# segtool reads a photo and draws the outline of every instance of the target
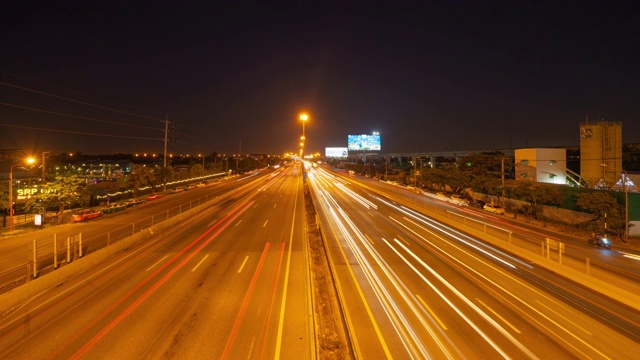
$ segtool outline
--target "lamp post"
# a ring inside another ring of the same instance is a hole
[[[628,227],[629,219],[628,214],[629,210],[628,199],[627,176],[627,172],[625,170],[621,170],[621,174],[620,172],[621,177],[623,190],[625,194],[625,222],[624,237],[628,239]],[[600,164],[600,165],[603,169],[603,175],[605,172],[605,170],[608,165],[606,164]],[[605,184],[606,186],[606,181]]]
[[[304,144],[306,139],[305,128],[305,124],[306,122],[309,118],[308,114],[304,113],[303,113],[299,115],[299,118],[302,122],[302,133],[300,147],[301,145],[300,154],[301,159],[303,156],[303,152]]]
[[[627,175],[626,171],[622,170],[623,191],[625,192],[625,226],[624,235],[625,239],[627,239],[629,234],[628,233],[629,214],[628,197],[627,179]]]
[[[204,184],[205,176],[205,155],[202,155],[202,162],[203,172],[202,181]]]
[[[9,219],[10,225],[10,232],[13,232],[14,228],[13,223],[13,215],[14,211],[13,206],[13,168],[16,166],[23,165],[19,163],[11,165],[10,169],[9,190],[9,207],[10,221]],[[25,161],[29,164],[33,164],[35,161],[35,159],[30,157]]]

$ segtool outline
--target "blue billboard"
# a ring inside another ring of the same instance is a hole
[[[348,150],[353,151],[381,151],[381,146],[380,135],[376,134],[370,135],[362,134],[364,135],[348,135]]]

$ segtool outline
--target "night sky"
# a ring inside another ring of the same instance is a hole
[[[298,150],[298,138],[303,130],[297,114],[305,110],[311,117],[306,126],[307,150],[324,153],[324,147],[346,147],[347,134],[381,133],[382,153],[455,150],[476,150],[579,145],[579,124],[586,119],[623,122],[623,142],[640,143],[640,3],[603,1],[499,2],[471,1],[388,3],[361,2],[356,6],[341,2],[300,2],[220,3],[213,1],[190,2],[140,1],[3,1],[0,30],[2,53],[0,60],[0,148],[93,154],[150,152],[162,154],[165,116],[178,123],[176,141],[169,148],[170,153],[238,153],[262,153],[277,154]]]

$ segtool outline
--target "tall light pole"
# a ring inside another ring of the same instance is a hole
[[[628,229],[629,217],[628,213],[629,211],[628,198],[627,177],[627,173],[625,170],[621,170],[621,177],[623,190],[625,194],[625,224],[624,235],[625,239],[628,238]],[[605,170],[608,165],[606,164],[600,164],[600,165],[603,169],[603,175],[605,172]],[[609,187],[608,186],[605,181],[605,186]]]
[[[629,215],[628,195],[627,180],[627,172],[623,170],[622,171],[623,190],[625,193],[625,226],[624,235],[625,239],[627,239],[629,235],[628,231]]]
[[[304,144],[306,140],[305,128],[305,124],[306,122],[309,118],[308,114],[304,113],[303,113],[299,115],[299,118],[302,122],[302,133],[300,147],[301,145],[300,154],[301,159],[303,156],[303,152]]]
[[[13,223],[13,215],[14,211],[13,206],[13,169],[15,166],[24,165],[20,163],[17,164],[15,164],[11,165],[10,169],[9,194],[9,200],[10,228],[10,232],[13,232],[14,228]],[[36,160],[31,157],[26,160],[27,165],[28,164],[33,164]]]
[[[47,157],[48,153],[49,154],[51,153],[47,151],[46,152],[42,152],[42,178],[44,183],[46,183],[46,172],[45,161]]]
[[[203,169],[202,176],[202,182],[204,182],[205,174],[205,155],[201,154],[198,154],[199,157],[202,157],[202,165]]]

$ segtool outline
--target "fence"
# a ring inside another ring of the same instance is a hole
[[[3,293],[28,282],[29,280],[53,271],[63,265],[74,261],[81,257],[112,245],[119,241],[176,216],[180,215],[194,208],[216,199],[221,199],[233,194],[243,184],[237,184],[223,194],[213,193],[162,211],[150,216],[90,238],[84,238],[82,233],[75,234],[62,238],[57,234],[33,240],[29,246],[28,261],[22,264],[0,272],[0,293]]]
[[[361,183],[361,185],[372,191],[387,195],[391,194],[396,201],[424,211],[428,215],[448,225],[471,234],[482,234],[498,240],[498,245],[502,239],[501,247],[508,248],[517,248],[532,255],[539,255],[557,264],[580,272],[633,293],[640,293],[640,274],[628,270],[608,263],[607,250],[595,250],[586,255],[585,248],[565,243],[543,235],[535,235],[499,227],[489,222],[433,204],[422,197],[421,192],[408,190],[400,187],[383,185],[377,186],[369,186],[370,183]]]

